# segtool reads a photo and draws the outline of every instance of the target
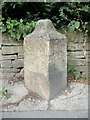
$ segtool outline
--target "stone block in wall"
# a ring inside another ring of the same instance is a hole
[[[82,51],[78,51],[80,50],[76,51],[68,51],[67,56],[69,57],[70,56],[75,58],[78,57],[79,59],[79,56],[84,56],[84,52]],[[89,58],[90,54],[90,51],[86,51],[86,54]]]
[[[20,59],[24,59],[24,53],[20,53],[22,54],[18,54],[17,58]]]
[[[4,71],[5,69],[0,69],[0,79],[4,80],[4,79],[10,79],[12,77],[16,74],[11,72],[11,73],[7,71]],[[3,71],[4,71],[4,72]]]
[[[2,49],[2,54],[17,54],[25,52],[23,50],[23,46],[3,46]]]
[[[88,66],[78,66],[77,68],[79,72],[88,72]]]
[[[22,59],[17,59],[12,61],[12,66],[15,68],[20,68],[24,67],[24,60]]]
[[[80,42],[78,43],[83,42],[83,40],[84,34],[81,32],[70,30],[67,31],[67,36],[68,42],[73,42],[75,43]]]
[[[68,59],[69,66],[70,65],[82,65],[80,66],[85,65],[83,66],[87,65],[87,63],[85,59],[70,59],[72,60]]]
[[[68,59],[76,59],[85,58],[84,55],[83,51],[79,51],[71,52],[68,51],[67,55]],[[87,53],[86,52],[86,54],[87,54]]]
[[[0,68],[0,79],[2,79],[2,68]]]
[[[83,50],[83,43],[75,43],[71,42],[69,43],[68,44],[68,48],[66,48],[70,51],[72,51]],[[85,48],[85,50],[90,50],[89,46],[88,48],[88,43],[86,43]]]
[[[11,38],[13,37],[9,37],[11,36],[9,35],[5,33],[6,34],[2,34],[2,43],[3,45],[16,46],[18,45],[19,47],[19,45],[22,46],[23,42],[22,40],[18,41],[15,40],[17,39]]]
[[[83,43],[84,41],[83,37],[84,39],[84,32],[81,32],[70,30],[67,31],[67,36],[68,42],[79,43]],[[90,35],[88,36],[87,37],[87,41],[89,41],[90,39]]]
[[[88,66],[90,66],[90,61],[88,61]]]
[[[81,75],[82,78],[85,79],[90,79],[90,73],[86,71],[83,71]]]
[[[0,48],[1,50],[2,46],[0,43]]]
[[[4,79],[9,80],[17,73],[2,73],[2,81]]]
[[[2,51],[0,48],[0,53],[1,55]]]
[[[17,59],[17,55],[2,55],[2,59],[5,60],[10,60]]]
[[[14,68],[9,69],[11,68],[2,68],[2,72],[3,74],[6,73],[16,73],[20,72],[20,69]]]
[[[11,60],[5,60],[7,61],[2,61],[1,63],[1,67],[4,68],[12,68],[12,65]]]
[[[88,65],[88,63],[90,60],[89,60],[89,54],[90,54],[90,51],[86,51],[86,56],[85,57],[83,51],[74,51],[74,52],[68,52],[68,56],[67,56],[68,63],[72,64],[72,65],[81,65],[81,66],[84,65],[85,66]],[[86,59],[88,60],[86,61]],[[87,58],[88,58],[88,59]]]
[[[90,58],[90,51],[87,51],[88,58]]]

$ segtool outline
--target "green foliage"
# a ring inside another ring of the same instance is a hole
[[[68,25],[69,29],[75,30],[79,30],[80,24],[80,22],[78,21],[72,20]]]
[[[11,98],[10,97],[10,94],[8,89],[4,86],[2,89],[2,96],[7,99]]]
[[[72,65],[74,66],[67,65],[67,70],[68,72],[72,72],[74,80],[75,79],[76,80],[82,77],[81,76],[80,72],[78,72],[77,67],[77,66]]]
[[[80,72],[74,71],[73,70],[74,77],[76,80],[80,78],[81,77]]]
[[[4,25],[1,21],[0,23],[2,26],[0,28],[2,32],[6,32],[10,34],[11,36],[12,37],[16,39],[17,40],[23,39],[26,35],[33,31],[34,28],[36,23],[35,21],[29,22],[31,23],[27,22],[24,24],[23,19],[20,19],[19,21],[15,19],[13,20],[10,19],[12,18],[8,18],[5,23]],[[4,18],[1,18],[1,20],[4,20]]]
[[[80,2],[76,1],[78,2],[59,2],[61,3],[55,2],[6,2],[1,5],[3,6],[0,6],[2,9],[2,18],[4,18],[4,21],[3,19],[1,23],[0,21],[0,26],[2,23],[2,32],[8,32],[10,35],[18,40],[22,38],[23,39],[26,34],[30,33],[34,28],[35,22],[39,20],[40,19],[47,19],[45,18],[51,19],[55,27],[59,29],[60,28],[63,30],[69,29],[73,30],[77,30],[82,31],[88,30],[89,33],[90,31],[90,2]],[[85,23],[87,23],[86,27],[84,30]]]

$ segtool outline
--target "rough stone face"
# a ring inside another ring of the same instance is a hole
[[[4,68],[11,68],[12,66],[11,60],[5,60],[7,61],[2,61],[1,63],[1,67]]]
[[[6,56],[2,56],[3,61],[4,60],[8,60],[17,59],[17,55],[4,55]]]
[[[40,20],[38,21],[35,29],[34,32],[33,32],[27,36],[26,37],[24,41],[24,79],[26,87],[31,90],[37,93],[45,99],[48,100],[52,99],[58,95],[62,90],[66,88],[67,84],[67,48],[67,44],[66,37],[55,30],[55,29],[51,21],[47,19],[45,20]]]
[[[23,59],[17,59],[13,61],[12,62],[12,66],[17,68],[22,67],[23,67],[23,62],[24,64]]]
[[[11,72],[4,72],[4,74],[2,70],[2,73],[0,71],[1,74],[0,75],[1,78],[5,80],[6,79],[10,80],[15,74],[14,72],[10,73]],[[2,74],[2,77],[1,75]]]
[[[2,54],[8,54],[6,55],[10,54],[23,53],[23,46],[3,46],[2,49]]]
[[[22,46],[22,40],[18,41],[17,41],[13,38],[9,36],[11,35],[4,33],[3,34],[1,38],[2,38],[1,41],[2,39],[1,44],[5,46],[5,45],[8,46],[6,45],[11,46]]]

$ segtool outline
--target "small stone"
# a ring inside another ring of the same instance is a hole
[[[2,55],[2,59],[4,60],[8,60],[17,59],[17,55]]]
[[[10,54],[23,53],[23,46],[3,46],[2,49],[2,54],[6,54],[9,55],[7,54],[11,55]]]

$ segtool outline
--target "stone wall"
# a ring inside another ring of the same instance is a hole
[[[9,79],[14,75],[20,72],[20,71],[23,67],[24,56],[23,43],[22,41],[19,42],[9,37],[9,36],[5,34],[1,36],[2,40],[2,42],[0,38],[0,78],[1,76],[1,70],[3,74],[2,75],[3,79],[7,79],[7,78]],[[71,32],[69,33],[68,42],[68,60],[69,64],[74,66],[74,65],[78,66],[78,71],[82,73],[83,76],[86,76],[88,73],[88,68],[89,68],[88,64],[90,57],[89,59],[90,55],[90,50],[89,43],[87,43],[85,49],[86,47],[86,54],[88,58],[88,61],[85,61],[85,57],[83,51],[82,52],[83,46],[83,34],[81,33],[79,34]],[[88,39],[89,40],[90,36]],[[2,70],[1,68],[2,66]]]
[[[82,46],[84,45],[84,38],[83,40],[84,35],[85,34],[76,32],[72,31],[69,31],[68,36],[69,34],[68,39],[68,49],[67,47],[68,51],[68,61],[69,65],[76,66],[77,66],[78,72],[80,72],[82,76],[83,77],[87,76],[87,78],[89,74],[88,73],[89,67],[90,63],[89,65],[90,57],[89,59],[90,55],[90,49],[89,45],[90,41],[89,42],[90,36],[88,36],[87,41],[85,45],[86,46]]]
[[[8,36],[9,35],[4,34],[3,36],[2,34],[2,39],[1,50],[2,58],[0,57],[1,59],[0,60],[2,71],[2,77],[3,79],[7,79],[7,78],[9,79],[13,76],[19,72],[20,72],[20,71],[23,67],[23,59],[24,61],[23,53],[24,53],[23,49],[23,45],[22,41],[18,42],[19,41],[16,41]]]

